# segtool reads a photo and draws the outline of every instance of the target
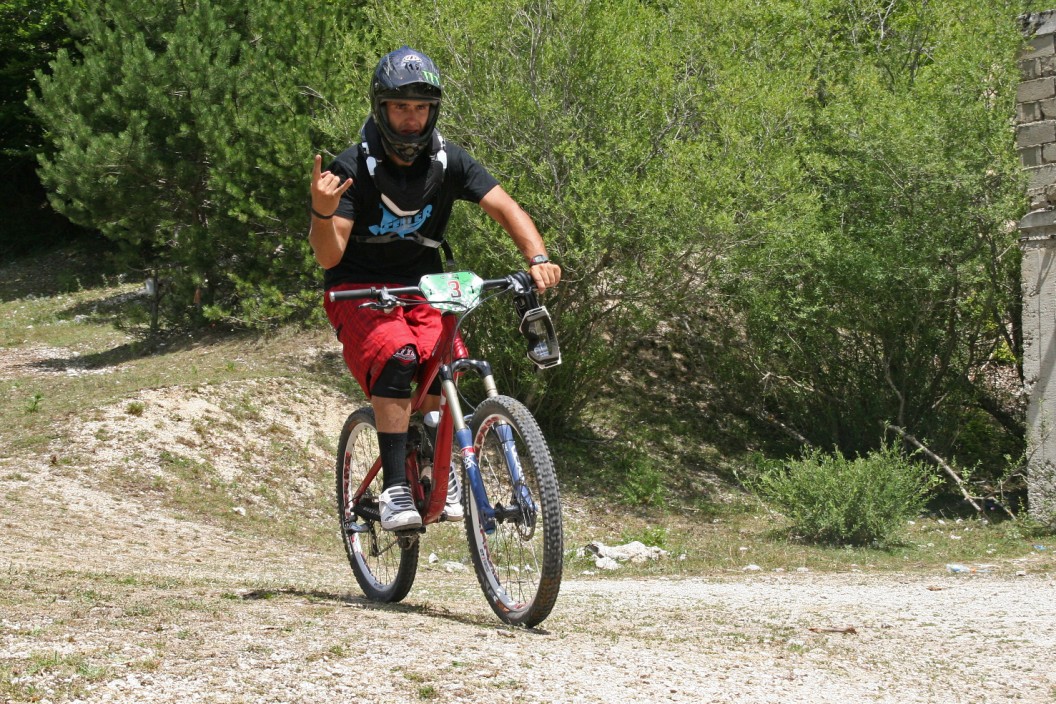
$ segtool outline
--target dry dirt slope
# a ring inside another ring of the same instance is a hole
[[[324,466],[319,475],[304,472],[285,500],[309,502],[330,493],[325,453],[313,439],[337,426],[335,419],[297,412],[297,408],[342,407],[308,382],[261,380],[249,385],[152,390],[143,400],[143,414],[130,414],[124,404],[69,423],[46,453],[22,456],[5,446],[0,453],[0,702],[487,702],[1056,702],[1056,583],[1050,574],[992,575],[743,574],[683,580],[602,579],[569,572],[554,615],[537,632],[500,628],[470,574],[424,563],[412,594],[403,605],[378,606],[361,599],[336,540],[315,548],[261,530],[254,534],[168,509],[154,497],[109,484],[116,466],[163,474],[159,437],[238,475],[253,471],[252,461],[219,436],[205,443],[194,419],[209,418],[212,429],[267,428]],[[293,409],[271,418],[254,397],[283,396]],[[280,522],[281,502],[235,507]]]

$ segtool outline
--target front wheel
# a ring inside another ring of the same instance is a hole
[[[419,556],[420,544],[418,540],[400,542],[395,533],[382,530],[377,500],[382,490],[382,475],[380,468],[360,499],[354,502],[355,494],[368,473],[380,466],[380,453],[373,409],[363,408],[351,414],[344,424],[338,445],[336,472],[337,501],[343,542],[351,567],[362,590],[369,599],[382,602],[398,602],[407,595],[415,579]]]
[[[504,622],[527,627],[537,625],[549,615],[557,599],[562,573],[563,545],[560,496],[551,454],[536,421],[524,405],[511,397],[497,396],[486,399],[474,411],[471,429],[484,492],[496,514],[493,519],[478,510],[473,484],[467,480],[463,498],[466,512],[466,530],[471,555],[479,582],[494,611]]]

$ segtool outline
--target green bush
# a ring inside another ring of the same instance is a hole
[[[640,455],[631,455],[617,464],[618,469],[624,477],[619,489],[623,501],[628,505],[655,506],[661,506],[665,503],[667,492],[664,482],[666,475],[656,467],[648,456]]]
[[[749,485],[755,494],[778,509],[790,520],[793,534],[808,540],[819,543],[885,546],[895,540],[908,521],[922,511],[928,494],[939,480],[925,465],[910,460],[896,447],[885,444],[878,450],[849,461],[838,452],[830,454],[815,450],[802,458],[765,471]]]

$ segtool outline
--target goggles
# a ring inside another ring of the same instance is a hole
[[[526,339],[528,343],[527,357],[540,369],[544,369],[559,365],[561,361],[561,357],[557,335],[551,316],[545,306],[539,306],[526,311],[522,317],[519,329]]]

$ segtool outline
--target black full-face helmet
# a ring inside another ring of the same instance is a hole
[[[371,113],[387,150],[404,161],[413,162],[431,142],[432,134],[438,118],[442,95],[440,72],[430,58],[406,45],[382,57],[375,71],[370,86]],[[420,135],[402,135],[395,131],[390,124],[383,103],[392,100],[424,100],[432,103],[426,127]]]

